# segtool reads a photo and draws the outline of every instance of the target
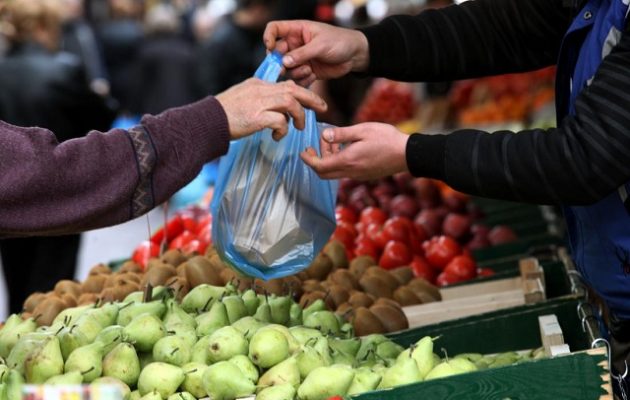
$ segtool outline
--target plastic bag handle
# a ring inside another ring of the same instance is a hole
[[[283,66],[282,61],[282,55],[276,51],[272,51],[274,52],[269,53],[258,68],[254,76],[262,80],[267,82],[274,83],[279,79]]]

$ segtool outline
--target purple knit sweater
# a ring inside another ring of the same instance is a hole
[[[70,140],[59,144],[51,131],[41,128],[20,128],[0,121],[0,236],[49,235],[83,231],[118,224],[142,215],[163,202],[197,175],[203,164],[226,153],[229,146],[229,132],[227,118],[221,105],[211,96],[193,104],[169,110],[157,116],[145,116],[139,125],[127,131],[116,129],[104,133],[94,131],[82,138]]]

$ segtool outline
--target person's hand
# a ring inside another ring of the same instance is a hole
[[[308,86],[317,79],[328,79],[340,77],[352,71],[359,72],[366,70],[369,63],[369,49],[367,39],[364,34],[359,31],[335,27],[327,24],[309,21],[299,20],[295,21],[275,21],[268,24],[264,33],[263,38],[267,50],[275,50],[283,54],[283,63],[290,77],[303,86]]]
[[[311,91],[299,86],[291,81],[279,83],[268,83],[255,78],[250,78],[244,82],[234,86],[215,97],[223,107],[227,116],[231,139],[238,139],[269,127],[274,131],[272,135],[275,140],[279,140],[287,134],[289,115],[294,119],[294,126],[301,131],[305,126],[305,115],[304,108],[310,108],[317,112],[326,112],[327,106],[324,100]]]
[[[399,131],[393,126],[380,123],[365,123],[343,128],[328,128],[322,132],[321,145],[321,159],[313,148],[309,148],[300,154],[305,163],[315,170],[322,179],[336,179],[345,177],[361,180],[371,180],[390,175],[407,170],[406,157],[406,145],[409,136]]]

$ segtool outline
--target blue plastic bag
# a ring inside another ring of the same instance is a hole
[[[321,250],[335,229],[335,205],[338,182],[320,179],[299,157],[300,152],[309,147],[319,150],[319,131],[314,112],[306,109],[306,126],[304,131],[298,131],[290,120],[288,134],[279,142],[273,141],[270,129],[260,131],[247,138],[231,143],[228,154],[221,159],[215,191],[211,207],[213,217],[212,238],[218,253],[223,260],[244,275],[268,280],[295,274],[308,267],[314,258]],[[276,82],[281,72],[281,55],[272,52],[263,62],[254,76],[269,82]]]

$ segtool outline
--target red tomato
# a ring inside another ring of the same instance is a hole
[[[423,248],[425,252],[425,256],[427,260],[432,266],[442,270],[453,258],[461,253],[461,247],[455,240],[447,236],[442,235],[442,236],[435,237],[423,243]]]
[[[460,278],[445,271],[441,273],[437,276],[436,282],[437,286],[441,287],[449,285],[463,281]]]
[[[411,268],[414,274],[414,276],[418,277],[423,278],[429,282],[434,284],[436,277],[436,273],[435,271],[422,256],[415,255],[410,265]]]
[[[411,250],[414,255],[424,256],[424,252],[422,244],[428,238],[423,228],[412,223],[409,245]]]
[[[472,279],[476,276],[477,272],[475,263],[473,259],[469,257],[465,256],[456,256],[448,263],[443,272],[454,275],[463,280],[468,280]]]
[[[379,250],[383,249],[389,240],[385,234],[380,224],[373,223],[368,225],[365,231],[365,234]]]
[[[377,207],[367,207],[361,211],[359,221],[366,226],[373,223],[380,224],[380,225],[384,224],[387,219],[387,215],[384,211]]]
[[[478,268],[477,271],[477,276],[482,277],[494,276],[495,272],[493,269],[489,268]]]
[[[337,222],[341,222],[341,221],[353,224],[357,223],[358,219],[356,212],[352,208],[344,206],[337,206],[335,210],[335,214]]]
[[[408,265],[412,260],[411,253],[407,245],[401,242],[393,241],[389,241],[386,245],[382,254],[379,260],[379,264],[382,268],[387,269],[393,269],[401,266]]]
[[[336,395],[338,396],[333,396],[328,398],[327,400],[343,400],[345,399],[341,396],[340,396]]]
[[[163,227],[158,230],[151,238],[152,242],[160,245],[165,238],[165,232],[166,234],[166,241],[167,243],[172,240],[179,235],[184,231],[184,225],[181,216],[177,215],[167,222],[166,229]]]
[[[209,225],[211,226],[212,224],[212,215],[210,214],[206,214],[206,215],[202,217],[198,220],[196,232],[198,234],[205,229],[205,227]]]
[[[410,244],[411,230],[412,223],[407,218],[401,217],[393,217],[388,219],[383,226],[383,233],[387,241],[392,240],[402,242],[408,245]]]
[[[182,214],[181,217],[182,223],[185,231],[186,230],[192,232],[196,232],[198,228],[198,222],[191,215],[187,214]]]
[[[195,236],[192,232],[188,231],[184,231],[178,236],[169,243],[169,249],[182,249],[191,241],[197,238]]]
[[[160,247],[156,242],[146,240],[146,241],[141,242],[139,246],[135,249],[131,259],[138,264],[144,269],[146,266],[150,258],[158,257],[160,252]]]
[[[344,244],[347,249],[352,249],[354,246],[354,242],[356,235],[355,229],[352,225],[342,222],[341,225],[337,225],[336,229],[330,239],[335,239],[339,241]]]
[[[375,260],[379,260],[379,249],[371,240],[366,237],[362,237],[355,241],[355,245],[354,252],[356,256],[365,255],[371,256]]]
[[[198,231],[196,235],[199,240],[209,244],[213,243],[212,242],[212,224],[210,223],[211,224],[206,224],[203,228]]]
[[[208,245],[208,243],[204,241],[196,239],[192,239],[194,240],[191,240],[182,247],[181,250],[184,254],[190,254],[194,252],[198,254],[204,254]]]

